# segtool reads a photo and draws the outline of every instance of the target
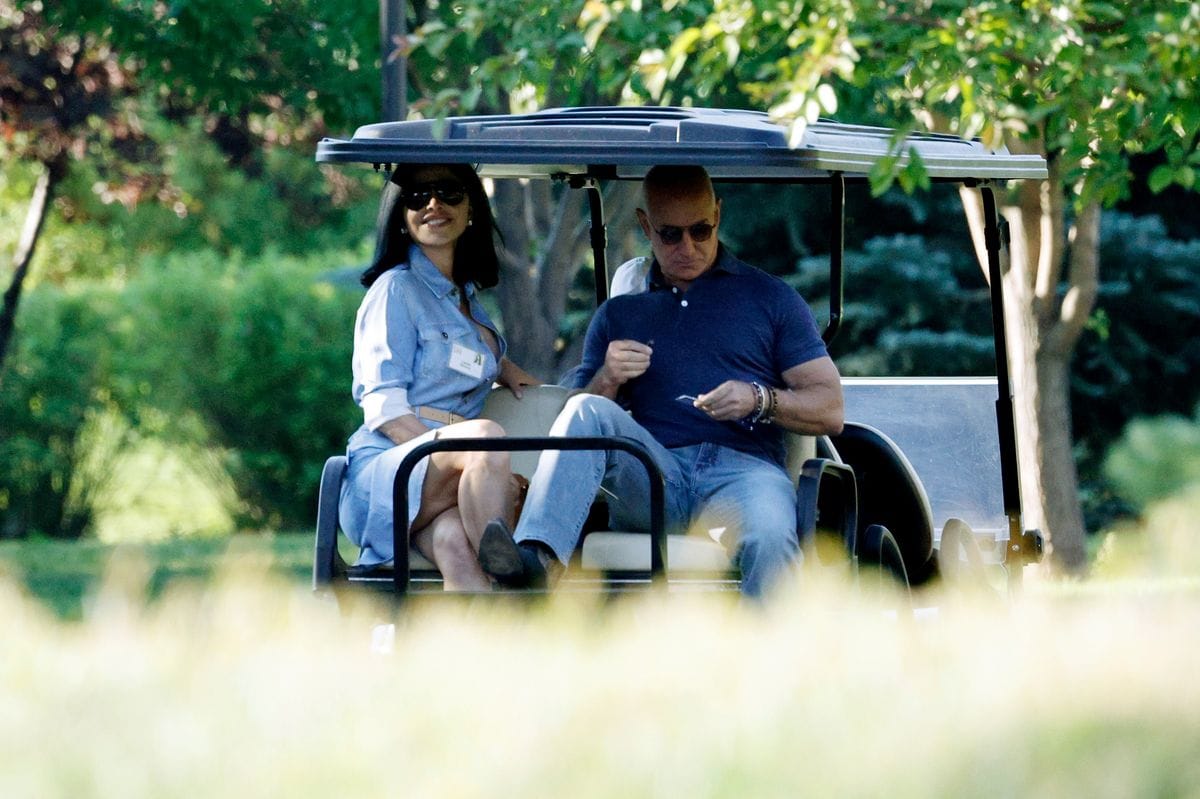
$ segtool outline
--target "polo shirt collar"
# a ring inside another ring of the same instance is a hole
[[[445,298],[457,290],[457,286],[439,270],[425,254],[418,244],[412,243],[409,249],[408,267],[437,298]],[[466,293],[469,298],[474,295],[475,287],[469,282],[466,288]]]
[[[716,272],[722,272],[730,274],[743,274],[750,271],[750,267],[743,263],[731,254],[723,244],[719,244],[717,258],[712,268],[696,279],[701,280]],[[655,258],[652,262],[649,274],[649,291],[667,289],[671,287],[663,275],[659,264]]]

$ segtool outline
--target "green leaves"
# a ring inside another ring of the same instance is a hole
[[[1105,461],[1104,469],[1107,477],[1115,484],[1122,495],[1139,507],[1144,507],[1154,501],[1168,497],[1200,482],[1200,415],[1191,420],[1177,416],[1138,420],[1131,423]]]
[[[1169,163],[1159,165],[1152,170],[1148,178],[1148,185],[1153,193],[1160,193],[1173,184],[1177,184],[1186,189],[1194,189],[1196,182],[1196,171],[1194,167],[1188,164],[1184,164],[1176,166]]]
[[[240,525],[307,524],[315,510],[315,496],[321,465],[327,456],[344,448],[346,438],[361,420],[349,394],[350,335],[360,291],[335,287],[320,276],[325,263],[307,263],[274,255],[246,263],[209,252],[177,257],[144,272],[120,292],[94,284],[69,292],[46,286],[29,293],[13,355],[5,367],[0,403],[0,488],[11,530],[77,536],[89,528],[94,484],[104,476],[86,469],[98,441],[110,459],[137,437],[216,448],[224,454],[224,467],[238,491]],[[92,419],[119,418],[122,438],[87,440],[85,434]]]

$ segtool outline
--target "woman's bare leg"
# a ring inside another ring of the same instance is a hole
[[[412,543],[423,555],[434,563],[443,576],[444,590],[465,591],[489,591],[492,587],[492,581],[480,568],[476,554],[476,547],[468,540],[458,511],[452,508],[442,512],[431,523],[413,533]]]
[[[440,452],[431,456],[422,490],[421,509],[413,527],[418,530],[449,508],[456,507],[468,539],[476,550],[486,522],[498,517],[511,522],[516,498],[516,486],[511,478],[509,454],[505,452]],[[505,435],[502,426],[488,420],[471,420],[444,427],[439,433],[439,438],[498,437]]]

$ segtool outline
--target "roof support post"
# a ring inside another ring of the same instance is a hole
[[[824,342],[829,345],[836,336],[840,328],[844,301],[844,272],[845,180],[842,172],[831,172],[830,177],[830,280],[829,303],[829,321],[822,335]]]
[[[406,35],[407,20],[405,12],[406,0],[380,0],[381,71],[382,85],[382,116],[384,121],[403,121],[407,116],[406,101],[407,90],[406,69],[406,59],[401,49],[400,42]]]
[[[1026,535],[1023,531],[1013,396],[1008,356],[1007,336],[1004,315],[1003,275],[1001,265],[1001,240],[996,200],[991,185],[980,185],[983,207],[985,244],[987,253],[998,393],[996,407],[1004,504],[1009,528],[1009,538],[1004,559],[1011,589],[1018,588],[1021,582],[1023,567],[1030,553],[1025,553]]]
[[[571,188],[583,188],[587,192],[590,216],[590,244],[593,256],[596,301],[598,306],[606,300],[608,295],[608,279],[606,261],[606,249],[607,241],[602,192],[595,178],[579,178],[573,177],[570,182]]]

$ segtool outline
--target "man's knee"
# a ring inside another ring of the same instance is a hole
[[[625,414],[624,410],[613,401],[598,395],[583,393],[574,395],[568,399],[559,415],[551,432],[555,435],[584,436],[604,433],[610,429],[617,414]]]
[[[736,562],[742,574],[742,592],[748,596],[761,598],[776,585],[782,576],[799,567],[804,557],[797,543],[794,526],[790,530],[785,527],[761,528],[748,531],[741,540],[736,558]]]
[[[744,552],[752,552],[757,557],[783,562],[794,560],[799,551],[799,547],[794,524],[788,526],[780,525],[769,527],[756,526],[744,531],[739,542],[739,548]]]
[[[795,496],[789,490],[760,494],[755,501],[742,508],[738,525],[739,531],[737,538],[739,550],[756,558],[779,563],[795,560],[799,550],[796,528],[795,507]]]

